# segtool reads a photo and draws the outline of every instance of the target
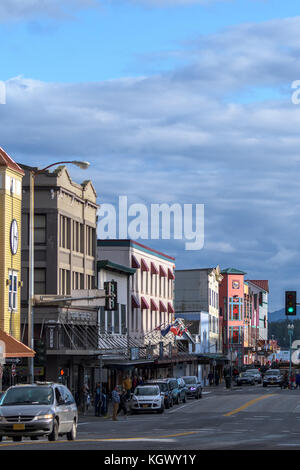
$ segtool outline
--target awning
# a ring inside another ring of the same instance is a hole
[[[162,301],[159,301],[159,311],[162,312],[167,312],[167,309],[165,305]]]
[[[171,303],[169,301],[168,303],[168,313],[170,313],[174,314],[175,312],[175,311]]]
[[[151,263],[151,272],[152,276],[154,274],[159,274],[159,271],[155,264],[152,262]]]
[[[141,267],[139,262],[135,256],[135,255],[132,254],[131,261],[132,267],[135,268],[139,268]]]
[[[167,277],[167,273],[163,266],[161,265],[160,264],[159,273],[161,277]]]
[[[138,298],[134,295],[132,293],[131,300],[132,304],[132,308],[140,308],[140,304]]]
[[[168,279],[170,280],[174,280],[175,278],[173,271],[169,268],[168,269]]]
[[[146,261],[142,258],[141,261],[141,270],[144,271],[149,272],[149,267]]]
[[[150,301],[151,311],[159,311],[158,305],[156,303],[152,298]]]
[[[30,348],[22,343],[12,336],[2,330],[0,330],[0,341],[3,341],[5,344],[5,350],[4,357],[8,358],[27,357],[34,357],[35,355],[35,351],[34,351]]]
[[[150,308],[149,304],[146,299],[142,296],[141,299],[141,309],[148,309]]]

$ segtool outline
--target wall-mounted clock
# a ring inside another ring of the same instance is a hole
[[[12,254],[14,255],[17,253],[19,240],[19,236],[18,225],[16,219],[13,219],[11,223],[10,232],[10,246]]]

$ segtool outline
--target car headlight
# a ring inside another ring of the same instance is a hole
[[[195,391],[197,389],[194,387],[190,387],[190,388],[191,391]]]
[[[34,418],[34,420],[42,420],[51,419],[53,418],[53,414],[46,414],[42,415],[39,415]]]

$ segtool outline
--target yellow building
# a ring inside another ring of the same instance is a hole
[[[21,289],[21,216],[22,194],[22,180],[24,173],[22,169],[14,162],[4,150],[0,146],[0,329],[20,341],[20,311]]]

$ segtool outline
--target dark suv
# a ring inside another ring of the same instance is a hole
[[[160,391],[164,396],[164,405],[166,409],[167,409],[173,406],[172,391],[170,384],[167,380],[162,379],[158,379],[156,380],[150,380],[145,383],[145,385],[155,385],[159,386],[160,390]]]
[[[202,387],[196,376],[183,376],[182,378],[186,384],[187,390],[186,395],[187,393],[187,397],[193,397],[197,399],[202,398]]]
[[[68,440],[75,440],[78,420],[78,413],[74,398],[68,388],[63,385],[54,383],[45,383],[25,384],[9,387],[0,400],[0,442],[5,435],[13,438],[13,441],[21,441],[23,436],[38,440],[38,436],[47,435],[49,441],[56,441],[59,435],[66,434]]]

